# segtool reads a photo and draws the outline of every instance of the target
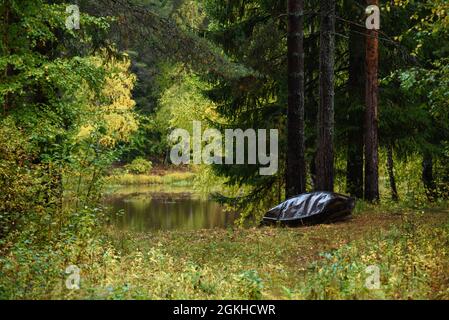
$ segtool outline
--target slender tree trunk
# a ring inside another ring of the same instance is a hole
[[[360,199],[364,197],[363,189],[363,168],[364,146],[363,133],[365,89],[366,78],[365,69],[365,35],[364,37],[365,28],[354,24],[350,24],[349,45],[349,68],[348,91],[348,101],[349,105],[348,112],[347,147],[347,160],[346,191],[352,196]],[[364,6],[366,0],[348,0],[347,9],[351,16],[356,17],[361,17],[363,12],[360,8]]]
[[[333,191],[334,187],[334,149],[333,145],[334,123],[334,72],[335,50],[335,0],[320,0],[321,20],[320,43],[320,100],[318,114],[318,129],[316,165],[316,189],[320,191]]]
[[[303,45],[304,33],[303,27],[304,17],[304,0],[288,0],[288,90],[289,94],[288,101],[287,128],[288,132],[288,144],[286,170],[286,197],[289,198],[298,194],[305,192],[306,186],[305,142],[304,139],[304,49]]]
[[[10,16],[11,14],[10,10],[11,8],[11,3],[8,1],[3,4],[2,17],[4,21],[4,28],[2,36],[2,50],[1,54],[8,57],[11,53],[9,49],[9,34],[10,30],[9,25],[14,23],[15,18]],[[11,103],[12,97],[11,93],[7,93],[4,98],[3,109],[3,115],[6,116],[7,112],[11,107]],[[7,78],[13,75],[12,65],[8,63],[5,68],[3,76],[5,79],[5,83]]]
[[[433,173],[433,158],[431,154],[427,153],[425,153],[423,157],[423,163],[422,180],[424,184],[426,195],[429,201],[435,201],[436,197],[436,186]]]
[[[395,180],[394,169],[393,151],[393,147],[390,143],[387,148],[387,168],[388,172],[391,191],[392,200],[394,201],[398,201],[399,199],[396,182]]]
[[[366,99],[365,122],[365,200],[375,202],[379,200],[378,171],[378,64],[379,60],[378,47],[378,30],[366,30],[367,37],[366,42]],[[379,0],[367,0],[367,5],[379,5]]]

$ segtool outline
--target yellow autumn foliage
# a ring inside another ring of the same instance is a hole
[[[132,97],[132,91],[137,77],[129,71],[131,62],[125,55],[122,60],[112,58],[106,61],[101,57],[93,57],[93,64],[100,65],[105,69],[107,75],[99,97],[91,92],[88,96],[86,111],[87,113],[80,128],[77,138],[81,140],[88,138],[94,133],[101,133],[99,140],[102,145],[112,147],[119,142],[126,142],[137,129],[139,124],[135,113],[134,112],[135,102]]]

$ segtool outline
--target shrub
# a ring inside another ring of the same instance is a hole
[[[131,162],[132,163],[126,165],[125,168],[128,172],[135,174],[144,174],[149,172],[152,168],[152,163],[149,161],[145,159],[139,157],[135,159]]]

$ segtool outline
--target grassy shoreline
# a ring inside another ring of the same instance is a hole
[[[60,243],[58,250],[49,251],[46,246],[30,251],[26,258],[36,267],[23,269],[23,249],[9,252],[1,271],[0,294],[3,298],[28,299],[449,299],[449,211],[405,211],[394,213],[365,212],[354,216],[353,220],[335,224],[296,228],[235,228],[192,231],[165,231],[140,233],[120,231],[111,226],[101,228],[102,232],[96,240],[80,238],[73,244]],[[66,275],[63,271],[70,264],[76,264],[80,268],[81,284],[79,290],[69,290],[65,288]],[[379,290],[369,290],[365,287],[366,267],[372,265],[379,266],[381,285]],[[17,288],[18,280],[24,287]]]
[[[112,293],[108,293],[102,298],[141,299],[449,299],[449,276],[447,272],[449,265],[449,213],[445,211],[420,213],[411,211],[394,214],[386,214],[367,212],[357,215],[349,222],[292,229],[267,227],[244,229],[220,229],[193,231],[175,231],[148,233],[133,233],[110,230],[109,235],[114,248],[121,254],[115,265],[116,271],[107,272]],[[379,266],[381,285],[380,290],[369,290],[365,287],[366,267],[372,265]],[[92,297],[99,298],[97,291]]]
[[[192,185],[195,177],[195,173],[189,172],[168,172],[162,175],[158,174],[137,174],[125,173],[115,174],[108,176],[105,180],[106,184],[111,185],[169,185],[188,186]]]
[[[113,245],[121,255],[114,267],[121,275],[115,274],[112,269],[108,272],[110,292],[95,292],[90,298],[133,299],[443,299],[449,299],[447,268],[449,264],[447,248],[449,241],[449,212],[384,214],[370,212],[354,216],[353,220],[343,223],[291,229],[283,228],[218,229],[194,231],[169,231],[149,233],[134,233],[109,230]],[[378,265],[381,271],[381,290],[369,290],[365,288],[366,268],[370,265]]]

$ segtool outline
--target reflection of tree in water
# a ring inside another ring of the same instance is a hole
[[[157,230],[168,230],[172,229],[189,230],[220,227],[226,227],[233,224],[234,218],[233,214],[225,213],[220,205],[213,201],[188,192],[168,193],[161,192],[136,194],[112,196],[106,200],[107,204],[111,206],[113,213],[123,209],[124,214],[118,217],[114,220],[117,226],[123,229],[128,229],[136,231]]]

